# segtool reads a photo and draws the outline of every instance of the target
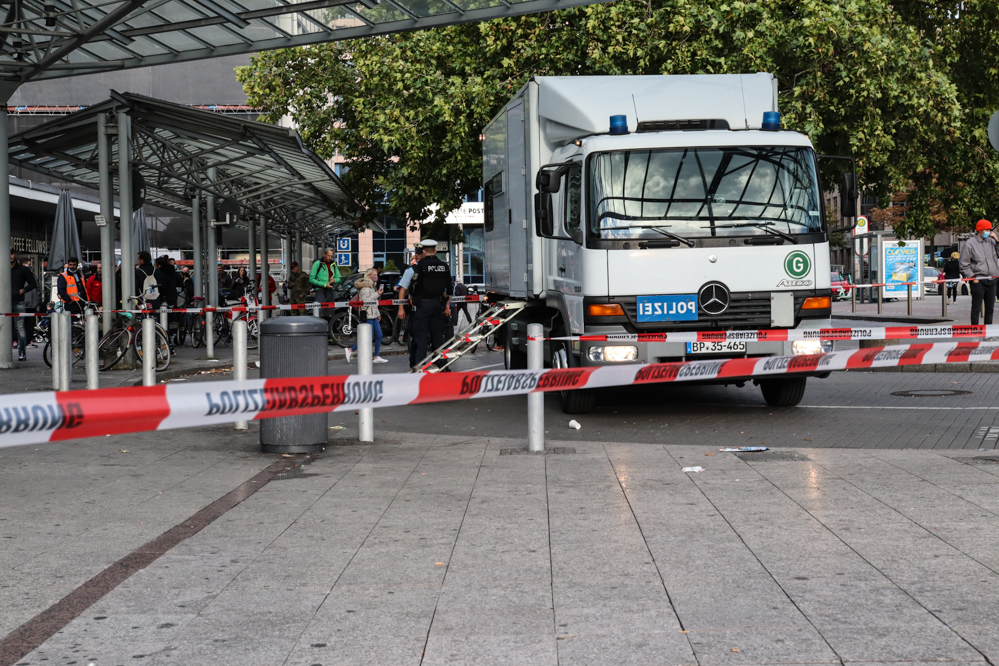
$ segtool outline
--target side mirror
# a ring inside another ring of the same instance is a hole
[[[536,234],[541,237],[550,237],[554,236],[554,215],[552,197],[550,192],[544,190],[534,195]]]
[[[553,193],[557,193],[560,189],[561,180],[573,165],[571,164],[549,164],[541,167],[538,172],[536,178],[536,187],[540,192]]]
[[[858,213],[857,209],[858,187],[856,173],[850,172],[844,174],[843,183],[840,192],[840,216],[843,218],[856,218]]]

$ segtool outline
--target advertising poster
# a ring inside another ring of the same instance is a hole
[[[921,282],[922,256],[921,240],[904,240],[904,246],[899,246],[899,241],[892,239],[882,239],[881,253],[882,265],[882,280],[887,286],[883,288],[884,293],[893,297],[905,297],[907,292],[906,282]],[[921,297],[921,284],[913,286],[912,293],[915,298]]]

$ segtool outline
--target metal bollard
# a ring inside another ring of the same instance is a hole
[[[946,283],[941,283],[940,289],[942,301],[942,308],[941,312],[943,317],[947,317],[947,309],[948,305],[947,300],[947,294]]]
[[[211,311],[207,311],[205,314],[205,325],[204,330],[206,349],[206,354],[207,358],[214,358],[214,343],[213,318],[215,313]]]
[[[883,296],[882,288],[878,286],[877,291],[877,299],[878,307],[877,311],[879,315],[882,314]]]
[[[61,330],[62,363],[61,380],[61,390],[68,391],[71,387],[74,352],[72,343],[73,329],[73,324],[72,315],[66,311],[59,315],[62,319]]]
[[[161,305],[159,313],[159,322],[164,331],[167,331],[169,337],[169,328],[168,315],[166,305]]]
[[[908,316],[912,316],[913,312],[912,311],[912,284],[908,282],[907,286],[907,312]]]
[[[248,326],[245,319],[240,319],[233,323],[232,336],[233,334],[233,369],[234,381],[247,381],[248,356],[247,347],[247,336]],[[235,425],[235,430],[248,430],[248,421],[237,421]]]
[[[357,326],[357,347],[358,375],[371,375],[373,371],[373,335],[371,323],[362,323]],[[359,442],[373,442],[374,421],[372,408],[361,408],[359,412]]]
[[[61,376],[64,365],[62,358],[62,337],[61,332],[62,318],[57,312],[50,315],[49,341],[50,355],[49,359],[51,364],[52,374],[52,388],[57,391],[60,390],[62,385]]]
[[[541,452],[545,451],[544,430],[544,392],[532,392],[527,395],[528,407],[528,447],[531,452]],[[544,365],[543,353],[544,345],[544,328],[542,324],[528,324],[527,363],[529,370],[542,370]]]
[[[856,298],[857,288],[851,288],[852,313],[856,313],[856,307],[857,303]]]
[[[146,317],[142,321],[141,336],[142,334],[142,362],[143,386],[154,386],[156,383],[156,335],[155,320],[150,317]]]
[[[87,389],[99,389],[99,358],[98,354],[99,330],[99,323],[97,315],[90,309],[88,308],[85,321],[85,356],[87,383]]]

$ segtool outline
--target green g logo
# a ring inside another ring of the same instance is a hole
[[[789,277],[796,279],[800,279],[806,276],[810,270],[810,260],[806,253],[799,251],[795,251],[787,255],[784,264],[785,271]]]

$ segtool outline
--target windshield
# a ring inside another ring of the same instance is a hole
[[[602,239],[655,238],[679,235],[685,238],[807,233],[823,230],[818,183],[812,149],[797,147],[701,147],[696,148],[620,151],[596,154],[589,159],[589,192],[588,225],[592,234]]]

